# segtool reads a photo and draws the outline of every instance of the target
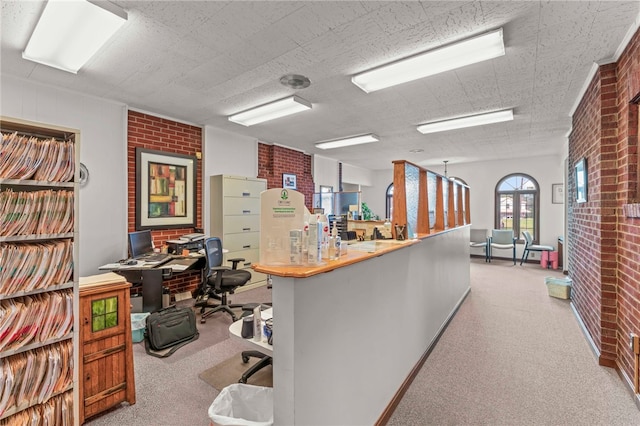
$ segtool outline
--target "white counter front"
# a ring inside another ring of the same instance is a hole
[[[274,338],[274,417],[276,425],[372,425],[379,420],[412,370],[428,350],[470,289],[469,260],[469,225],[425,237],[420,241],[371,258],[307,277],[273,276]]]

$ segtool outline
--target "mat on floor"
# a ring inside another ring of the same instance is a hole
[[[250,358],[247,364],[242,362],[241,352],[239,352],[226,360],[202,372],[197,376],[201,379],[219,391],[225,387],[233,383],[237,383],[244,372],[254,364],[260,360],[256,358]],[[247,384],[272,387],[272,366],[268,366],[261,369],[248,379]]]

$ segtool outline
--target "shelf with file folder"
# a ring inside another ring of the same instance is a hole
[[[25,296],[29,296],[42,293],[46,293],[52,291],[65,289],[69,288],[73,288],[74,284],[73,281],[57,285],[53,285],[45,288],[37,289],[31,291],[27,291],[23,292],[21,291],[13,293],[6,295],[0,294],[0,300],[10,299],[13,298]]]
[[[73,188],[75,182],[65,182],[45,181],[26,179],[14,179],[0,178],[0,185],[11,186],[30,187],[28,186],[37,187],[68,188]]]
[[[10,416],[28,408],[34,406],[38,404],[37,402],[31,402],[31,403],[13,407],[7,410],[0,415],[0,420],[4,419]],[[74,385],[70,385],[66,388],[58,392],[53,393],[50,398],[53,398],[64,393],[72,390]]]
[[[73,338],[73,333],[72,331],[62,336],[57,338],[53,338],[42,342],[36,342],[25,345],[15,349],[3,349],[0,353],[0,359],[13,355],[25,352],[45,346],[50,345],[67,340]]]
[[[74,233],[70,233],[54,234],[38,234],[22,235],[8,236],[0,237],[0,242],[12,242],[35,241],[57,239],[74,238]]]

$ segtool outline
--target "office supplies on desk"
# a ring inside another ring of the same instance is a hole
[[[168,254],[181,254],[185,251],[193,252],[194,251],[198,251],[204,248],[204,239],[197,240],[191,241],[179,239],[177,240],[166,240]]]

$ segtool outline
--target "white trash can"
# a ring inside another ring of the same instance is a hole
[[[213,424],[223,426],[269,426],[273,425],[273,389],[270,387],[257,386],[239,383],[235,383],[225,387],[215,399],[209,408],[208,414]]]

